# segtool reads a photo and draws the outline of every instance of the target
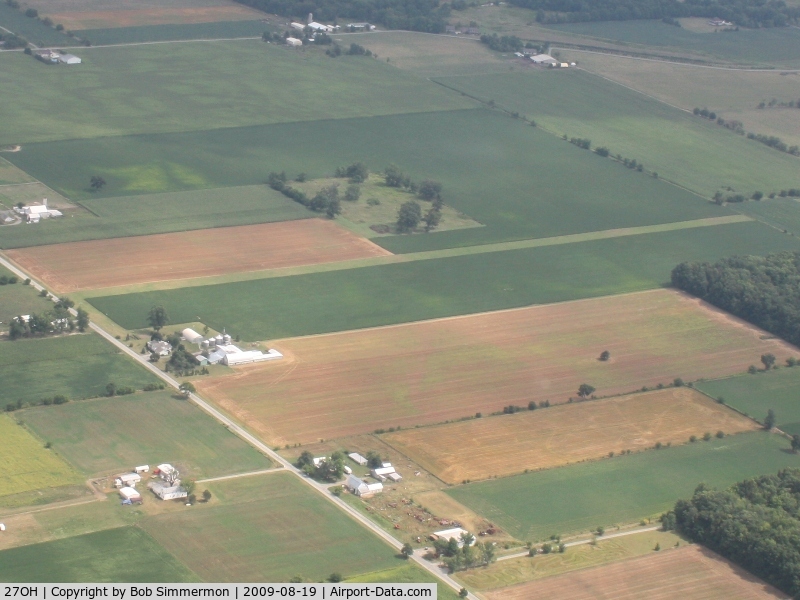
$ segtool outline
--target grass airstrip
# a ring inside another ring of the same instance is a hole
[[[714,260],[735,254],[764,254],[775,251],[800,249],[800,242],[760,223],[749,222],[566,244],[403,263],[247,281],[235,283],[90,298],[89,303],[126,329],[146,328],[146,315],[153,305],[164,305],[174,323],[202,321],[215,330],[223,330],[251,341],[354,329],[651,289],[666,284],[675,265],[684,260]]]
[[[678,499],[688,497],[700,482],[712,487],[727,487],[740,480],[785,468],[800,466],[800,458],[789,450],[788,439],[764,432],[753,432],[693,443],[598,461],[460,486],[446,491],[455,499],[494,522],[520,540],[544,539],[555,533],[585,531],[602,524],[626,523],[657,515],[671,508]]]
[[[691,435],[700,438],[706,433],[715,434],[718,430],[731,434],[754,430],[760,427],[751,420],[691,389],[679,387],[615,398],[565,405],[510,415],[478,419],[428,428],[409,429],[386,435],[383,440],[447,483],[506,476],[524,471],[552,468],[580,461],[604,458],[610,455],[652,448],[655,443],[678,445],[688,442]],[[464,440],[470,440],[469,460],[464,460]]]
[[[670,291],[651,292],[367,330],[277,341],[270,344],[288,356],[286,360],[244,368],[229,376],[197,380],[198,389],[259,432],[271,444],[306,442],[398,426],[409,427],[497,411],[510,404],[527,407],[529,401],[566,402],[584,381],[592,384],[600,395],[623,393],[682,377],[688,381],[718,373],[740,373],[767,351],[783,358],[793,355],[793,349],[779,340],[762,340],[763,332],[732,319],[689,298]],[[602,410],[603,403],[581,406],[583,411]],[[604,349],[611,353],[611,361],[603,362],[597,358]],[[618,443],[603,452],[624,450]],[[487,428],[504,420],[486,420]],[[631,431],[628,444],[636,445]],[[534,420],[551,417],[531,415]],[[516,471],[527,467],[520,461]]]

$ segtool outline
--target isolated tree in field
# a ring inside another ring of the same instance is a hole
[[[442,184],[439,182],[431,180],[425,180],[419,185],[418,194],[423,200],[430,201],[441,197],[442,189]]]
[[[599,360],[602,361],[608,361],[610,357],[610,353],[608,350],[604,350],[600,355]]]
[[[81,308],[77,308],[77,326],[80,332],[84,332],[89,325],[89,317],[88,312]]]
[[[800,451],[800,435],[796,434],[792,435],[791,443],[792,452],[797,453]]]
[[[416,228],[422,219],[422,213],[420,205],[414,201],[409,201],[402,204],[398,212],[398,216],[396,225],[399,232],[407,232]]]
[[[396,165],[391,164],[385,168],[384,172],[385,182],[388,187],[407,187],[411,184],[410,178],[399,169]]]
[[[164,307],[160,305],[156,305],[151,308],[146,319],[150,325],[155,331],[158,331],[169,323],[169,318]]]
[[[188,397],[190,394],[195,392],[196,390],[195,386],[190,382],[184,382],[179,386],[179,390],[183,395]]]
[[[106,389],[106,395],[109,397],[113,397],[116,393],[116,386],[113,382],[109,382],[111,383],[108,383],[105,389]]]
[[[423,219],[425,226],[425,231],[429,232],[437,227],[441,221],[441,211],[435,208],[431,207],[426,213]]]
[[[404,558],[408,558],[413,555],[414,551],[413,547],[410,543],[406,542],[403,546],[401,550],[401,554],[402,554]]]
[[[204,502],[208,502],[211,498],[212,496],[211,492],[207,489],[205,490],[204,490],[202,494],[202,498]]]
[[[100,176],[95,175],[90,177],[90,188],[94,191],[98,191],[106,185],[106,181]]]
[[[767,371],[771,369],[775,363],[776,359],[775,355],[771,353],[761,355],[761,361],[764,365],[764,370]]]
[[[764,428],[767,430],[771,430],[775,426],[776,420],[776,416],[774,410],[769,409],[764,421]]]
[[[589,397],[595,391],[595,387],[585,383],[580,385],[578,391],[578,395],[583,398]]]

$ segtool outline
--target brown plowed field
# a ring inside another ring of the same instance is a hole
[[[655,291],[365,330],[275,341],[271,344],[286,355],[286,360],[243,367],[235,375],[197,381],[199,389],[252,427],[273,444],[315,441],[397,426],[410,427],[501,410],[507,405],[527,406],[529,401],[566,402],[584,381],[596,387],[598,395],[621,394],[681,377],[688,381],[740,373],[769,351],[781,361],[799,351],[780,340],[764,339],[765,333],[675,291]],[[602,350],[609,350],[612,358],[604,363],[597,359]]]
[[[789,597],[707,549],[696,545],[656,552],[646,556],[548,578],[483,593],[490,600],[527,600],[531,598],[557,598],[561,600],[750,600],[773,600]]]
[[[35,247],[7,251],[10,257],[54,290],[61,293],[79,290],[261,270],[338,261],[391,254],[363,237],[359,237],[330,221],[319,219],[302,220],[134,237],[86,241]]]
[[[224,21],[254,20],[265,18],[265,14],[248,7],[231,3],[221,6],[185,7],[155,7],[134,9],[75,11],[53,13],[46,8],[43,13],[55,22],[63,25],[68,30],[74,30],[110,28],[149,25],[206,23]]]
[[[610,452],[637,451],[652,447],[656,442],[676,444],[686,443],[693,434],[699,438],[706,432],[735,433],[759,429],[755,422],[689,388],[681,387],[594,401],[569,404],[509,415],[465,421],[426,428],[405,430],[385,436],[385,441],[432,473],[448,483],[482,479],[492,476],[506,476],[526,470],[538,470],[607,456]],[[465,453],[465,440],[469,440],[469,450]]]

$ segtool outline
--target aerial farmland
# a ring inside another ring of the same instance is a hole
[[[630,14],[625,1],[604,0],[594,13],[567,2],[392,4],[306,3],[265,0],[4,0],[0,5],[0,172],[0,582],[252,582],[437,583],[439,598],[755,598],[794,598],[800,522],[790,509],[800,475],[800,325],[796,308],[800,300],[800,85],[797,5],[651,0],[654,12]],[[738,540],[691,520],[699,504],[742,526]]]

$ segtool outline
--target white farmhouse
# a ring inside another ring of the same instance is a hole
[[[148,487],[156,496],[162,500],[169,500],[185,498],[189,495],[186,489],[178,485],[170,485],[164,482],[157,481],[148,482]]]

